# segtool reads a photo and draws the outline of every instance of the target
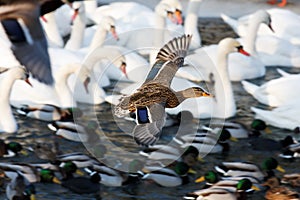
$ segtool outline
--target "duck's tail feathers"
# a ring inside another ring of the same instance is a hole
[[[221,12],[220,16],[223,20],[223,21],[229,25],[232,29],[236,31],[238,26],[238,22],[237,20],[230,17],[222,13]]]
[[[156,58],[157,62],[159,60],[165,61],[174,60],[180,57],[184,58],[187,54],[188,49],[191,41],[192,35],[182,35],[184,36],[174,38],[162,47],[158,53],[157,57]]]
[[[243,87],[248,93],[253,95],[258,88],[259,86],[256,85],[246,81],[242,81],[241,84],[242,82]]]

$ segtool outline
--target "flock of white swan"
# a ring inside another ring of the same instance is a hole
[[[267,10],[259,10],[252,14],[235,19],[225,15],[220,16],[241,38],[234,39],[243,46],[250,56],[246,56],[237,53],[226,39],[221,41],[218,45],[202,46],[200,34],[197,27],[199,10],[202,0],[190,0],[185,11],[179,0],[161,0],[156,6],[154,10],[140,4],[132,2],[117,2],[98,7],[97,1],[92,0],[80,2],[74,2],[72,8],[66,4],[53,12],[46,14],[41,21],[48,40],[48,47],[53,75],[55,82],[54,86],[48,86],[30,77],[31,86],[22,81],[14,81],[24,78],[21,71],[15,67],[20,65],[10,50],[10,43],[1,26],[0,37],[0,67],[12,68],[0,74],[0,109],[2,113],[0,119],[0,132],[16,132],[18,127],[11,110],[11,105],[18,107],[23,105],[50,104],[64,108],[69,107],[76,107],[76,102],[92,104],[100,104],[106,102],[117,103],[120,95],[107,95],[102,88],[111,84],[111,80],[131,82],[132,84],[119,92],[123,94],[130,94],[134,89],[138,88],[145,78],[156,55],[158,49],[167,41],[174,37],[184,33],[193,35],[190,51],[185,60],[185,66],[178,71],[171,85],[175,90],[179,90],[196,85],[195,81],[210,81],[213,76],[214,83],[214,98],[187,99],[177,108],[166,110],[170,114],[176,114],[183,110],[189,110],[195,118],[227,118],[235,116],[237,111],[231,81],[241,81],[245,90],[261,103],[275,108],[271,110],[264,110],[256,108],[251,108],[256,114],[256,118],[262,119],[268,124],[281,128],[293,129],[300,125],[300,121],[297,117],[300,110],[298,99],[300,75],[296,74],[290,74],[280,71],[282,76],[258,86],[245,80],[265,76],[266,67],[274,66],[291,67],[300,67],[300,16],[286,9],[275,8]],[[86,89],[83,83],[89,76],[89,83]],[[72,22],[72,15],[75,9],[78,14]],[[181,14],[185,15],[184,24]],[[65,43],[64,38],[69,35],[68,39]]]

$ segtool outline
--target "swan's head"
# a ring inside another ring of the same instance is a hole
[[[232,38],[226,38],[222,40],[219,43],[219,50],[221,50],[228,54],[230,54],[228,53],[238,52],[244,55],[249,56],[250,56],[250,54],[244,50],[242,45],[236,40]]]
[[[109,16],[107,16],[103,17],[103,18],[99,24],[99,25],[101,24],[105,30],[111,33],[114,38],[114,39],[118,40],[119,39],[118,35],[116,31],[115,21],[114,18],[113,18]]]
[[[85,12],[85,10],[83,6],[81,5],[84,3],[76,1],[72,3],[72,5],[73,13],[71,18],[72,22],[75,20],[79,13]]]
[[[254,20],[258,21],[258,22],[266,24],[271,30],[272,31],[274,32],[273,27],[272,29],[271,20],[272,22],[270,14],[266,11],[264,10],[260,10],[256,12],[254,16]]]
[[[162,0],[155,8],[155,10],[156,14],[169,19],[174,23],[178,24],[182,24],[183,23],[182,14],[182,7],[181,3],[177,0]]]
[[[29,73],[26,69],[25,67],[15,67],[13,68],[10,70],[12,74],[13,73],[16,79],[23,80],[28,84],[31,86],[32,86],[32,85],[29,80]]]

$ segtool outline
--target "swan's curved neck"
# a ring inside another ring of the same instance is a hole
[[[230,117],[234,115],[236,111],[236,107],[232,86],[229,77],[227,62],[228,60],[228,54],[225,50],[220,47],[218,48],[217,63],[217,69],[215,74],[214,75],[215,83],[214,89],[215,87],[215,92],[216,108],[214,108],[217,112],[219,117],[226,117],[224,118]]]
[[[0,91],[1,96],[0,101],[0,109],[2,117],[0,117],[0,129],[4,126],[8,127],[10,130],[15,131],[13,130],[17,127],[15,119],[12,112],[9,100],[12,88],[13,85],[16,79],[14,76],[13,71],[9,70],[10,71],[5,72],[1,78]],[[6,120],[1,120],[4,119]]]
[[[107,31],[100,25],[98,25],[98,27],[94,35],[89,48],[91,49],[89,50],[92,50],[98,46],[102,46],[102,45],[104,42],[107,35]]]
[[[184,24],[184,30],[185,34],[192,34],[193,36],[191,43],[191,45],[195,44],[194,45],[199,47],[201,44],[201,38],[197,26],[198,28],[198,13],[202,0],[190,0],[189,4],[188,2],[187,13]]]
[[[85,67],[89,70],[92,71],[92,70],[96,63],[97,63],[103,59],[107,59],[111,61],[112,63],[115,59],[116,60],[122,56],[123,56],[121,51],[120,51],[116,48],[108,46],[103,46],[105,47],[99,47],[90,52],[85,58],[83,62]]]
[[[246,35],[244,43],[245,49],[248,52],[252,55],[256,54],[256,49],[255,45],[257,34],[258,29],[261,23],[261,21],[256,18],[254,18],[249,24],[248,30],[248,34]]]
[[[65,46],[65,49],[72,50],[76,50],[80,49],[83,42],[84,34],[86,23],[86,14],[84,5],[82,2],[80,9],[79,14],[73,22],[72,31],[70,37]]]
[[[76,103],[73,99],[73,95],[68,85],[68,79],[70,75],[74,73],[80,68],[80,64],[74,64],[76,63],[72,64],[68,64],[63,66],[56,72],[55,79],[55,90],[57,93],[59,97],[60,105],[62,107],[70,107],[71,104],[73,106],[71,107],[76,107]]]

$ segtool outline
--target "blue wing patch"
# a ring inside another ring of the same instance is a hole
[[[137,117],[136,115],[138,123],[139,124],[151,123],[150,122],[147,108],[145,107],[140,107],[142,108],[137,108]]]

